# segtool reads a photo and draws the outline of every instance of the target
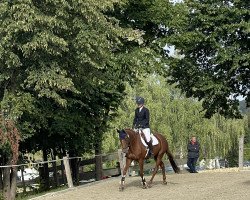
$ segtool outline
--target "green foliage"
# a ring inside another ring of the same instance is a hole
[[[239,96],[247,97],[246,101],[249,101],[249,90],[250,86],[249,75],[249,68],[250,48],[248,40],[249,30],[249,19],[250,13],[249,4],[246,0],[224,1],[217,0],[203,1],[185,0],[186,10],[185,14],[186,22],[180,27],[172,26],[173,34],[168,38],[169,44],[174,45],[180,57],[169,59],[170,72],[167,74],[171,76],[170,82],[175,84],[185,92],[188,97],[194,97],[200,100],[203,99],[203,107],[206,111],[205,116],[210,117],[217,112],[227,117],[242,117],[238,109],[239,102],[237,98]],[[182,15],[180,20],[184,20]]]
[[[168,85],[163,77],[155,75],[150,76],[142,79],[140,84],[136,84],[134,88],[127,86],[127,97],[122,103],[118,111],[118,116],[110,124],[111,129],[105,134],[105,139],[103,142],[103,148],[105,152],[111,152],[121,147],[120,146],[118,135],[115,129],[119,129],[132,127],[132,123],[136,106],[134,100],[135,96],[140,95],[146,99],[146,107],[148,107],[150,111],[150,120],[151,130],[154,132],[160,132],[165,136],[174,152],[185,155],[187,143],[192,135],[196,135],[201,145],[201,157],[211,158],[215,156],[223,156],[227,155],[231,148],[237,145],[238,139],[239,136],[245,133],[247,125],[247,117],[241,120],[231,119],[226,119],[220,115],[216,115],[209,119],[204,118],[204,113],[201,102],[191,98],[186,98],[181,94],[179,90],[172,86]]]
[[[12,156],[11,151],[11,147],[9,142],[7,141],[3,141],[5,142],[1,141],[0,146],[1,157],[4,156],[7,158]],[[1,159],[3,159],[2,157]],[[2,165],[2,162],[1,163]]]
[[[128,0],[123,5],[116,7],[115,17],[121,20],[123,26],[138,29],[143,33],[144,45],[150,48],[152,54],[158,62],[152,68],[148,68],[148,72],[156,71],[164,75],[168,78],[169,82],[175,84],[185,93],[187,97],[193,97],[203,101],[203,107],[205,111],[205,116],[209,118],[215,113],[219,113],[227,117],[242,117],[238,109],[239,102],[237,98],[239,96],[248,97],[249,95],[249,47],[248,37],[249,33],[249,5],[246,0],[224,1],[215,0],[207,1],[186,0],[181,3],[167,1],[163,0],[146,0],[142,1]],[[174,55],[170,56],[169,51],[166,47],[166,45],[175,47]]]
[[[50,0],[44,1],[32,1],[28,0],[16,1],[1,1],[0,6],[0,92],[1,110],[7,110],[8,117],[15,120],[22,134],[21,150],[36,150],[52,148],[60,153],[64,150],[72,150],[84,152],[93,150],[102,138],[102,133],[106,128],[108,120],[113,117],[115,111],[124,95],[124,80],[132,83],[136,82],[139,68],[143,68],[145,64],[143,60],[148,51],[139,51],[138,46],[143,43],[140,31],[120,26],[119,21],[110,14],[114,11],[114,4],[121,6],[124,2],[113,0],[106,0],[101,2],[96,0],[67,1],[63,0],[55,1]],[[131,47],[126,49],[126,45]]]
[[[244,150],[244,160],[246,161],[250,161],[250,144],[249,143],[245,145],[244,146],[245,149]]]

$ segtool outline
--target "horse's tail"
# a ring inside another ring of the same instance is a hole
[[[168,149],[166,152],[166,153],[170,162],[171,165],[175,173],[180,173],[180,169],[179,168],[174,160],[174,158],[172,154]]]

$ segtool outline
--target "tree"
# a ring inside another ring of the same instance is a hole
[[[7,0],[0,3],[0,92],[1,110],[8,110],[8,118],[13,119],[19,131],[22,142],[21,149],[59,148],[63,146],[63,148],[80,150],[83,144],[87,146],[89,140],[93,143],[100,140],[107,121],[118,105],[124,94],[124,81],[135,81],[138,69],[134,67],[141,64],[137,58],[132,58],[130,49],[125,49],[123,44],[138,43],[141,39],[141,32],[119,26],[119,21],[107,14],[113,8],[113,4],[120,2],[115,0],[106,0],[101,2],[96,0],[67,1],[63,0],[55,1],[51,0],[45,1],[32,0],[12,1]],[[29,146],[27,141],[32,141]],[[143,53],[137,51],[138,55]],[[54,142],[55,138],[59,138]]]
[[[227,117],[241,117],[238,107],[239,103],[237,97],[241,95],[244,99],[249,96],[249,44],[248,40],[249,30],[249,4],[247,0],[233,1],[229,0],[225,1],[214,0],[206,1],[198,1],[188,0],[183,3],[171,3],[170,1],[156,0],[145,0],[141,1],[127,0],[117,11],[115,16],[120,19],[123,26],[131,27],[140,30],[144,33],[143,37],[145,41],[144,45],[150,48],[152,53],[159,62],[151,71],[156,71],[165,75],[169,82],[175,84],[185,92],[188,97],[194,97],[203,101],[203,109],[206,110],[205,116],[210,117],[217,112]],[[166,45],[175,47],[175,52],[177,56],[171,58]]]
[[[215,0],[203,1],[185,0],[186,10],[186,22],[180,27],[171,26],[173,35],[169,39],[169,44],[174,45],[176,50],[180,56],[179,58],[168,58],[170,82],[175,84],[185,92],[188,97],[194,97],[203,100],[202,106],[206,111],[205,116],[210,117],[217,112],[227,117],[242,117],[238,109],[239,105],[239,101],[237,97],[242,96],[249,103],[250,99],[249,88],[250,88],[249,69],[250,48],[249,41],[249,19],[250,15],[249,2],[246,0],[229,0],[223,1]]]

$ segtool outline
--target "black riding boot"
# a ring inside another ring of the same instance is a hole
[[[153,148],[152,141],[151,139],[147,144],[148,144],[149,152],[148,151],[148,156],[147,157],[149,158],[154,156],[153,152]]]

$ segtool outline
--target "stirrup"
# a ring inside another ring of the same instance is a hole
[[[146,159],[153,158],[154,157],[154,153],[153,152],[149,150],[147,155],[146,158]]]

